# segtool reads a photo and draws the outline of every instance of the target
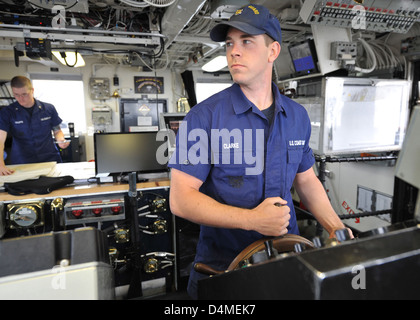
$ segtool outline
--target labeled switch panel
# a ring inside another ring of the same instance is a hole
[[[300,13],[301,18],[305,23],[312,24],[317,24],[334,27],[358,29],[377,32],[387,32],[406,33],[420,17],[420,1],[381,1],[373,0],[359,1],[360,5],[356,1],[340,0],[333,1],[311,0],[306,0],[303,4]]]

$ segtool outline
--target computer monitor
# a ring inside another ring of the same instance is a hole
[[[319,72],[317,65],[318,60],[317,57],[314,43],[312,39],[308,39],[297,43],[290,44],[288,48],[293,64],[295,71],[295,76],[300,76],[312,74]]]
[[[143,173],[163,172],[168,170],[167,163],[161,163],[157,160],[165,159],[164,155],[159,154],[167,151],[166,141],[156,141],[157,132],[132,132],[130,133],[94,133],[95,164],[95,171],[96,175],[117,174],[128,173],[132,172]]]

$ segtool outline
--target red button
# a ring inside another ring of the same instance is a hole
[[[111,211],[115,214],[119,213],[121,211],[122,207],[120,206],[114,206],[116,207],[111,207]]]
[[[74,215],[76,218],[80,218],[82,216],[83,212],[84,211],[80,209],[78,210],[72,210],[73,217]]]
[[[92,213],[96,215],[100,215],[102,212],[102,208],[94,208],[93,210],[92,208]]]

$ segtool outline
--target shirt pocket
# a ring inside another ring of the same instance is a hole
[[[234,162],[234,158],[233,151],[228,150],[226,152],[230,152],[230,163],[221,162],[223,154],[227,160],[227,156],[225,152],[219,154],[215,154],[215,157],[218,156],[220,161],[214,164],[212,171],[212,176],[213,182],[216,187],[216,191],[219,197],[224,203],[238,207],[249,208],[258,205],[260,196],[262,193],[262,185],[260,186],[258,182],[261,175],[249,174],[250,169],[252,173],[253,168],[255,168],[255,163],[250,162],[252,151],[246,151],[249,164],[244,161],[244,157],[239,161]]]
[[[26,120],[15,120],[10,130],[11,135],[22,139],[23,138],[27,137],[30,132],[30,128]]]
[[[291,188],[296,175],[300,164],[302,160],[303,152],[303,146],[302,148],[298,148],[294,147],[296,148],[288,148],[287,153],[287,158],[286,179],[286,187],[288,191]]]

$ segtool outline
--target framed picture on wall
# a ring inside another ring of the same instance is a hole
[[[164,78],[162,77],[134,77],[134,87],[135,93],[150,94],[156,94],[156,93],[160,94],[164,93]]]

